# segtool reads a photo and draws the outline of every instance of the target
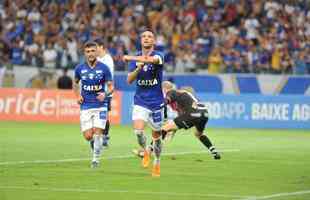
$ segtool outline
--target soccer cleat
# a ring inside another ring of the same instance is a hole
[[[217,151],[214,155],[213,153],[213,157],[216,161],[217,160],[221,159],[221,157],[219,153]]]
[[[91,164],[91,168],[98,168],[99,166],[99,161],[92,161]]]
[[[145,169],[146,168],[149,166],[150,160],[150,152],[148,150],[144,150],[144,153],[142,161],[142,165]]]
[[[144,151],[143,150],[133,149],[132,152],[134,154],[140,158],[143,158],[144,156]]]
[[[160,165],[161,164],[157,163],[153,165],[152,173],[152,177],[160,177]]]

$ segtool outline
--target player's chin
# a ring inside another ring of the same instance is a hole
[[[151,44],[147,43],[149,44],[144,44],[143,47],[145,49],[149,49],[153,47],[153,44]]]
[[[94,62],[96,59],[96,57],[92,56],[91,55],[88,59],[89,62]]]

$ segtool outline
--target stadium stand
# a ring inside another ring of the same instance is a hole
[[[239,73],[310,74],[310,3],[306,0],[265,0],[173,0],[169,1],[159,0],[89,0],[49,0],[45,1],[33,0],[19,0],[13,1],[5,0],[0,2],[0,33],[1,37],[0,56],[3,65],[11,64],[16,65],[30,65],[49,69],[71,67],[80,62],[81,56],[80,48],[82,43],[91,38],[101,37],[105,39],[109,49],[114,58],[116,71],[125,71],[126,67],[121,58],[123,54],[133,54],[139,50],[138,36],[141,30],[149,26],[157,33],[157,48],[165,52],[167,66],[166,70],[173,73],[194,72],[223,73]]]

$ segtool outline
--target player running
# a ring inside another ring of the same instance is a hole
[[[105,48],[105,44],[103,40],[103,39],[98,38],[93,41],[97,43],[98,58],[97,56],[97,59],[98,61],[107,65],[111,73],[112,77],[113,80],[114,78],[114,62],[112,56],[107,52],[109,51]],[[111,110],[111,108],[112,94],[105,98],[105,101],[107,101],[108,109],[108,115],[107,117],[106,126],[103,133],[103,145],[104,147],[108,147],[109,143],[108,144],[110,137],[109,132],[110,128],[110,124],[109,117]]]
[[[136,81],[136,92],[134,98],[134,103],[132,116],[134,132],[137,136],[138,144],[143,148],[144,154],[142,162],[143,167],[148,167],[150,160],[150,151],[147,147],[146,137],[144,132],[146,123],[152,128],[152,134],[154,153],[155,157],[152,170],[152,176],[156,177],[160,177],[160,156],[162,147],[161,140],[161,127],[163,123],[163,109],[164,99],[161,84],[162,84],[163,66],[164,59],[162,53],[154,50],[155,42],[155,37],[152,31],[147,30],[141,33],[141,41],[142,51],[137,54],[137,56],[132,56],[126,55],[123,57],[124,61],[129,61],[129,73],[127,77],[127,82],[130,84]]]
[[[77,65],[75,68],[75,76],[74,89],[75,93],[78,98],[78,102],[80,105],[80,115],[81,131],[83,132],[84,138],[88,141],[94,141],[93,156],[91,166],[92,168],[98,167],[100,155],[102,150],[102,134],[104,129],[105,129],[107,117],[107,103],[105,100],[106,97],[112,94],[114,87],[113,88],[112,76],[110,71],[108,67],[104,64],[97,61],[97,44],[94,42],[87,42],[84,46],[84,53],[86,61],[85,63]],[[107,84],[107,90],[104,89]]]

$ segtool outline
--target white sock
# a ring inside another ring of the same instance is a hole
[[[94,144],[93,159],[93,161],[99,162],[100,154],[101,156],[102,147],[102,143],[103,137],[101,135],[95,134],[93,136]]]

